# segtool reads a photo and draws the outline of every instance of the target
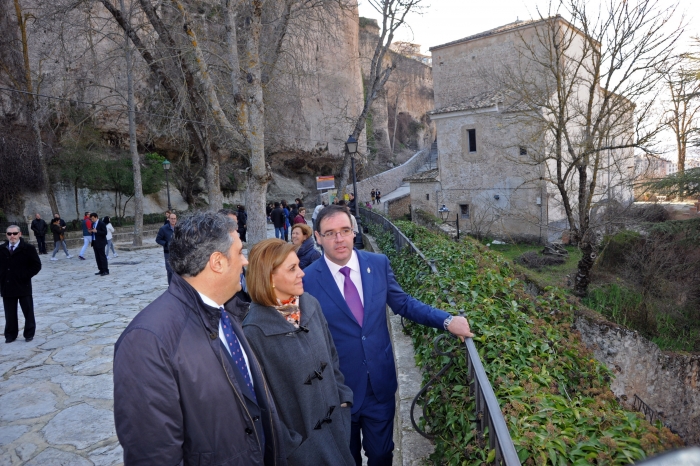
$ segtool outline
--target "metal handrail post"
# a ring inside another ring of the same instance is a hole
[[[469,376],[473,378],[478,392],[476,395],[477,405],[477,413],[480,411],[478,402],[482,396],[486,409],[485,417],[490,417],[489,434],[490,440],[493,436],[494,441],[498,442],[497,451],[501,452],[504,464],[508,466],[517,465],[521,464],[511,438],[504,418],[494,392],[489,382],[472,338],[467,338],[465,341],[467,356],[470,362],[469,366],[470,372]]]

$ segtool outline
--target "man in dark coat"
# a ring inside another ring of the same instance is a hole
[[[177,215],[174,213],[170,213],[168,217],[168,222],[162,226],[159,230],[155,241],[162,246],[164,253],[164,258],[168,284],[172,283],[171,282],[173,272],[169,262],[169,244],[173,236],[175,226],[177,222]]]
[[[169,247],[173,278],[168,290],[136,316],[115,344],[114,369],[114,410],[116,433],[123,448],[125,465],[188,465],[211,464],[231,466],[286,465],[286,455],[281,438],[282,426],[260,365],[249,345],[237,320],[222,307],[240,288],[239,278],[246,261],[235,222],[225,215],[206,212],[193,214],[179,222]]]
[[[34,233],[37,240],[38,250],[39,248],[39,254],[47,254],[45,239],[45,236],[48,230],[48,226],[46,222],[42,219],[40,214],[36,212],[36,217],[31,224],[31,228]]]
[[[25,341],[29,342],[34,338],[36,327],[33,305],[31,278],[39,273],[41,269],[41,261],[34,246],[22,240],[20,228],[16,225],[11,225],[6,230],[7,241],[0,248],[0,290],[3,300],[6,324],[4,332],[7,344],[16,340],[19,331],[17,309],[18,301],[25,319],[24,335]]]
[[[275,229],[275,237],[280,239],[284,239],[284,232],[286,219],[284,211],[281,206],[279,202],[274,202],[274,208],[271,213],[270,217]]]
[[[91,213],[90,215],[92,239],[92,245],[94,250],[96,263],[97,263],[98,271],[95,275],[105,276],[109,274],[108,263],[105,251],[107,244],[107,231],[106,224],[102,221],[100,221],[97,213]]]

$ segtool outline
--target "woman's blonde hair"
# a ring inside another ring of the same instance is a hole
[[[246,278],[248,292],[253,302],[265,306],[273,306],[278,304],[271,277],[274,271],[286,260],[290,253],[295,251],[295,246],[280,239],[265,239],[258,243],[250,250],[249,257],[249,263]]]
[[[313,233],[311,228],[306,224],[301,223],[297,223],[292,226],[292,231],[296,228],[298,228],[302,230],[302,234],[307,238],[311,237]]]

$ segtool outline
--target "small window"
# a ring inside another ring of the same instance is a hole
[[[527,154],[527,148],[524,146],[520,146],[519,150],[520,156],[526,156]]]
[[[461,218],[468,219],[469,217],[469,205],[467,204],[461,204],[459,205]]]
[[[430,200],[430,198],[429,194],[426,194],[426,200]]]
[[[474,129],[469,129],[468,131],[467,129],[468,137],[468,150],[471,154],[472,153],[477,151],[476,140],[476,130]]]

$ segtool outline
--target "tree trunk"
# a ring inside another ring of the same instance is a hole
[[[81,218],[80,214],[78,196],[78,191],[77,180],[75,180],[74,185],[74,197],[76,213],[76,218],[79,219]],[[56,212],[58,211],[53,211]]]
[[[134,92],[131,46],[128,35],[125,31],[124,37],[125,41],[125,55],[126,65],[128,101],[129,144],[132,164],[134,187],[134,203],[135,207],[134,220],[134,228],[132,246],[142,246],[143,216],[143,194],[140,159],[137,147]],[[125,18],[130,21],[130,16],[126,11],[124,0],[120,0],[120,7]]]
[[[43,146],[39,121],[38,116],[38,111],[39,107],[38,98],[34,95],[29,57],[26,24],[26,19],[23,15],[21,6],[18,0],[14,0],[15,11],[18,25],[21,35],[21,40],[23,56],[25,86],[27,92],[26,101],[32,128],[35,138],[36,148],[42,176],[45,184],[45,190],[50,207],[54,213],[59,213],[57,204],[48,173],[47,167],[43,151]]]
[[[266,200],[267,186],[271,178],[271,174],[265,160],[264,127],[264,112],[263,91],[261,79],[261,67],[259,51],[260,45],[261,19],[262,14],[259,4],[254,3],[251,20],[245,19],[249,25],[245,35],[246,39],[245,48],[247,69],[250,77],[244,91],[249,103],[247,107],[247,138],[250,149],[250,161],[251,165],[246,193],[246,208],[248,212],[248,224],[247,241],[249,249],[252,245],[267,238],[266,209]]]
[[[223,194],[220,185],[220,166],[218,154],[213,153],[211,146],[208,145],[207,150],[207,155],[205,167],[205,177],[208,193],[208,206],[209,210],[217,211],[223,208]]]
[[[574,294],[580,297],[586,296],[588,291],[588,287],[591,281],[591,272],[597,256],[594,235],[591,230],[588,229],[579,243],[579,249],[581,250],[582,256],[578,264],[578,268],[573,285],[573,290]]]

